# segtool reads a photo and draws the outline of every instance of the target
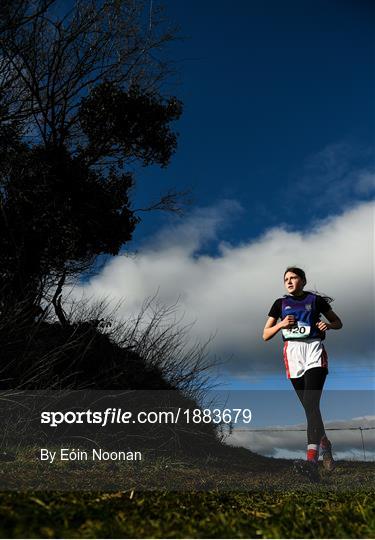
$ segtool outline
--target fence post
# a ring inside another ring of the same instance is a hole
[[[362,427],[359,427],[359,428],[361,435],[362,444],[364,459],[364,461],[366,461],[366,457],[365,446],[364,442],[363,431]]]

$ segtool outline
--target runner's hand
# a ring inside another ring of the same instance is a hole
[[[295,327],[295,317],[292,315],[287,315],[281,322],[281,327],[284,328],[292,328],[294,325]]]
[[[320,330],[324,332],[330,329],[330,327],[327,323],[320,320],[316,323],[316,325],[318,328]]]

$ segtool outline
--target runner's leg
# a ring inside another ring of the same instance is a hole
[[[327,373],[327,368],[316,367],[306,371],[304,375],[305,383],[303,401],[307,419],[307,430],[308,444],[320,445],[321,438],[325,435],[325,431],[320,410],[320,400]]]
[[[295,390],[304,408],[307,420],[307,457],[308,461],[317,462],[319,457],[319,446],[321,439],[325,434],[324,427],[319,407],[321,394],[327,373],[327,368],[316,367],[306,371],[302,377],[290,379]]]
[[[291,381],[293,386],[302,405],[304,408],[304,396],[305,384],[305,380],[304,376],[296,378],[291,378],[290,381]]]

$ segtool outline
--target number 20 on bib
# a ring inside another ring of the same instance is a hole
[[[302,339],[308,337],[310,334],[310,329],[311,327],[300,321],[297,321],[297,326],[291,327],[293,328],[283,329],[282,332],[284,338],[289,339]]]

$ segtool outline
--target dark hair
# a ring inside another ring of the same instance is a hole
[[[306,285],[306,281],[307,283],[306,276],[304,270],[298,267],[291,266],[286,269],[284,273],[284,279],[287,272],[292,272],[297,275],[302,279],[303,279]],[[316,291],[305,291],[307,292],[311,292],[314,294],[321,296],[329,303],[333,302],[334,299],[327,295],[323,293],[319,293],[319,292],[315,290]]]
[[[307,281],[305,273],[301,268],[295,267],[289,267],[285,270],[284,275],[284,279],[287,272],[292,272],[299,276],[299,277],[305,281],[305,285]]]

